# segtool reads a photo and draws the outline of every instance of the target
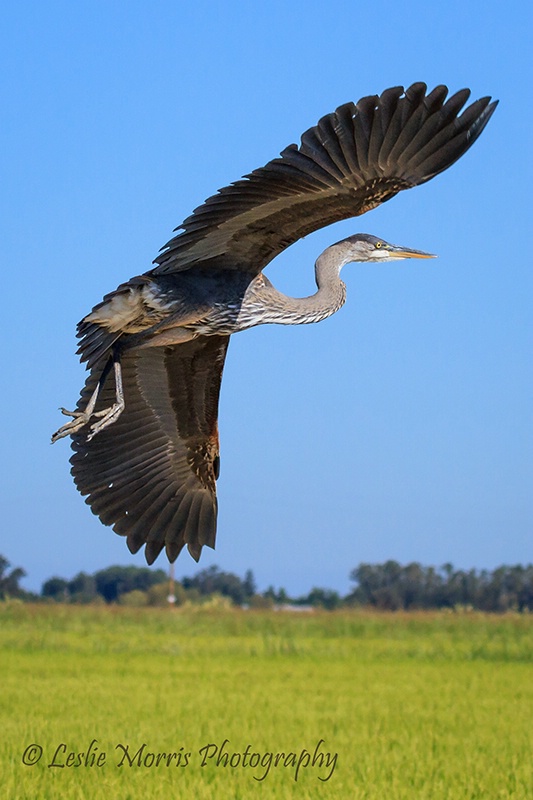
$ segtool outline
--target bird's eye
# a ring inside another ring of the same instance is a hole
[[[382,243],[383,242],[379,241],[375,243],[375,247],[376,249],[380,249],[382,247]]]

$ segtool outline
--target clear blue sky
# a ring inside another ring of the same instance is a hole
[[[61,422],[58,405],[74,406],[85,375],[75,355],[75,324],[106,293],[131,276],[145,271],[176,225],[213,191],[266,162],[337,105],[392,86],[420,80],[500,98],[498,110],[474,148],[446,173],[361,218],[324,229],[292,247],[270,266],[267,274],[280,289],[297,296],[313,292],[313,260],[330,243],[359,230],[440,255],[437,261],[347,266],[348,303],[337,315],[316,326],[256,328],[232,338],[221,395],[222,468],[217,552],[205,551],[199,566],[216,565],[239,574],[251,567],[262,590],[272,583],[298,594],[316,585],[348,591],[350,570],[362,561],[396,560],[479,568],[532,561],[531,196],[532,175],[531,4],[527,2],[353,2],[193,2],[81,2],[13,3],[4,7],[0,47],[1,110],[2,338],[2,554],[29,573],[24,585],[35,590],[52,574],[66,577],[118,563],[144,565],[143,555],[129,556],[124,540],[100,524],[75,490],[69,473],[67,441],[51,446],[48,438]],[[195,564],[185,552],[176,564],[177,577],[197,571]]]

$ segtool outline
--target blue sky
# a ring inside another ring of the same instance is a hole
[[[313,292],[313,261],[327,245],[358,230],[440,255],[437,261],[348,266],[343,272],[349,300],[339,313],[320,325],[258,328],[232,337],[223,384],[220,413],[222,464],[217,552],[205,551],[199,566],[216,565],[239,574],[251,567],[261,590],[274,583],[297,595],[317,585],[348,591],[350,570],[362,561],[396,560],[484,568],[532,561],[531,198],[531,4],[524,2],[362,2],[331,0],[326,4],[271,2],[60,2],[12,4],[4,9],[0,46],[3,323],[3,530],[0,552],[29,574],[23,585],[38,590],[47,577],[95,570],[115,563],[145,565],[141,554],[131,557],[122,538],[100,524],[75,490],[69,473],[67,441],[50,446],[49,437],[61,422],[58,405],[74,406],[85,375],[75,355],[75,324],[106,293],[131,276],[145,271],[176,225],[215,190],[266,162],[338,104],[419,80],[500,98],[498,110],[474,148],[446,173],[361,218],[324,229],[293,246],[268,268],[268,276],[281,290],[299,297]],[[176,562],[177,577],[197,571],[195,564],[185,552]]]

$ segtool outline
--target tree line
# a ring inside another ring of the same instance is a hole
[[[466,608],[492,612],[517,611],[522,612],[533,611],[533,565],[501,566],[493,570],[461,570],[448,563],[439,568],[423,566],[417,562],[404,565],[392,560],[379,564],[362,563],[349,574],[354,586],[345,597],[332,589],[314,587],[307,595],[292,597],[282,588],[276,590],[272,585],[262,593],[258,592],[252,571],[248,569],[243,578],[214,566],[201,570],[193,576],[170,582],[168,574],[163,570],[132,566],[112,566],[91,574],[81,572],[70,580],[55,576],[44,582],[40,594],[24,591],[19,584],[26,573],[21,567],[12,569],[9,561],[0,555],[0,601],[14,598],[35,602],[59,602],[75,604],[101,603],[137,606],[166,606],[171,602],[176,605],[207,603],[257,608],[275,608],[284,607],[336,609],[340,608],[367,607],[385,610],[449,609]]]

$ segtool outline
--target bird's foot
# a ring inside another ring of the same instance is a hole
[[[77,433],[80,429],[89,424],[95,418],[99,418],[97,422],[93,422],[86,440],[90,442],[95,435],[116,421],[124,409],[125,406],[123,401],[117,401],[112,407],[96,412],[92,412],[88,410],[71,412],[63,408],[60,409],[64,415],[74,417],[71,421],[67,423],[57,430],[52,436],[51,441],[53,443],[66,436]]]
[[[65,415],[73,418],[52,435],[52,443],[63,437],[77,433],[83,427],[90,424],[91,420],[98,419],[91,425],[86,441],[91,441],[95,435],[116,421],[125,408],[120,361],[118,355],[109,360],[108,365],[102,374],[84,410],[69,411],[64,408],[59,409]],[[113,365],[115,375],[116,399],[113,406],[94,412],[99,393],[111,365]]]
[[[64,415],[73,417],[73,419],[61,427],[52,435],[51,440],[53,443],[66,436],[76,433],[81,428],[88,424],[92,415],[86,411],[69,411],[64,408],[59,408]]]
[[[126,406],[122,398],[111,407],[95,413],[91,416],[101,418],[98,422],[95,423],[91,426],[90,433],[87,437],[87,441],[91,441],[96,434],[103,430],[116,421]]]

